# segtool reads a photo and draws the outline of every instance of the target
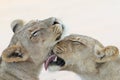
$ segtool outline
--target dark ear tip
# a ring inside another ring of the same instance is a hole
[[[23,20],[19,19],[16,20],[15,20],[11,23],[11,27],[13,31],[14,32],[15,32],[23,26]]]

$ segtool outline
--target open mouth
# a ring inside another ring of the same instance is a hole
[[[45,70],[47,70],[49,66],[55,65],[56,66],[61,66],[61,67],[65,65],[65,61],[61,58],[54,54],[52,55],[50,55],[46,60],[44,63]]]
[[[45,69],[47,70],[49,66],[55,65],[58,66],[64,66],[65,65],[65,61],[61,58],[56,55],[52,52],[54,54],[52,54],[45,60],[44,65]],[[52,25],[58,25],[58,28],[55,29],[57,30],[59,35],[56,39],[56,41],[61,39],[62,36],[64,31],[64,26],[60,21],[56,19],[53,23]]]

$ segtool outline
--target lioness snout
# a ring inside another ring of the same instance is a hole
[[[49,18],[48,18],[46,23],[49,24],[53,25],[57,25],[58,24],[62,26],[62,29],[64,29],[64,27],[62,21],[57,18],[53,17]],[[45,19],[45,21],[46,21],[46,20]]]
[[[63,30],[64,30],[64,26],[61,20],[60,20],[56,18],[55,19],[53,22],[53,25],[60,24],[61,25]]]

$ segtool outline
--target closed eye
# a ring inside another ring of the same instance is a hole
[[[43,33],[47,31],[45,31],[46,29],[45,28],[41,28],[33,31],[31,31],[31,35],[30,38],[35,37],[36,37],[41,34],[41,35],[45,34]]]
[[[72,40],[73,44],[80,45],[87,46],[83,43],[78,41],[73,41]]]
[[[39,36],[38,35],[40,31],[41,30],[37,30],[33,32],[32,31],[30,38],[31,39],[33,37]]]

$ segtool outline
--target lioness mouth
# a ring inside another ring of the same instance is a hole
[[[50,64],[51,65],[61,66],[61,67],[65,65],[65,61],[61,58],[54,54],[50,56],[49,56],[44,63],[45,70],[47,70]]]

